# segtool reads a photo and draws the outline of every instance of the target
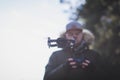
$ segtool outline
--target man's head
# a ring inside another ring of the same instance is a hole
[[[83,37],[83,32],[82,34],[83,28],[83,26],[79,23],[75,21],[71,22],[66,25],[66,31],[65,35],[66,39],[73,40],[75,40],[76,44],[78,44],[82,41]]]
[[[82,31],[83,30],[83,26],[79,23],[75,21],[71,22],[66,25],[66,32],[72,30],[77,30]]]

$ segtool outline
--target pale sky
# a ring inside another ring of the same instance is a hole
[[[43,78],[45,66],[47,63],[48,59],[51,54],[51,52],[58,48],[51,48],[49,49],[47,45],[47,37],[56,38],[58,37],[59,33],[60,33],[65,30],[65,25],[68,20],[68,16],[62,12],[62,6],[60,5],[59,4],[58,0],[0,0],[0,80],[43,80]]]
[[[43,80],[43,78],[45,66],[47,64],[49,57],[53,51],[59,49],[57,48],[51,48],[49,49],[47,45],[47,37],[55,38],[59,37],[59,34],[63,32],[65,30],[65,26],[68,21],[68,14],[63,13],[63,8],[64,8],[60,3],[59,5],[59,0],[0,0],[0,80]]]

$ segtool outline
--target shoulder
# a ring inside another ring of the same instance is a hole
[[[65,52],[62,50],[57,50],[59,51],[54,51],[51,55],[49,59],[49,60],[54,62],[58,61],[58,60],[63,58],[65,56]]]
[[[51,56],[59,56],[64,54],[64,51],[62,50],[57,50],[59,51],[54,51]]]
[[[87,50],[87,55],[91,56],[95,58],[100,58],[101,56],[98,51],[92,49],[88,49],[90,50]]]
[[[59,51],[55,51],[51,54],[53,55],[57,55],[63,53],[63,50],[57,50]]]
[[[95,50],[91,49],[87,50],[88,52],[89,53],[99,55],[99,52]]]

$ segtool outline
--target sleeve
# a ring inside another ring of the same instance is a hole
[[[65,65],[67,64],[63,63],[65,64],[59,64],[59,60],[58,62],[56,54],[52,54],[50,57],[49,61],[45,68],[45,72],[44,79],[42,80],[60,80],[65,78],[66,74],[66,71],[65,68],[66,70]]]

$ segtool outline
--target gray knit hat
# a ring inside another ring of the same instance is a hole
[[[66,31],[73,30],[73,29],[82,31],[83,30],[83,26],[79,23],[75,21],[71,22],[66,25]]]

